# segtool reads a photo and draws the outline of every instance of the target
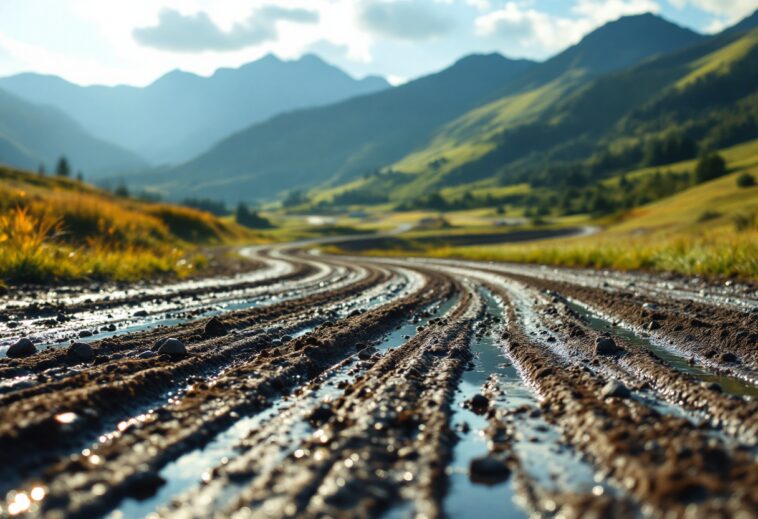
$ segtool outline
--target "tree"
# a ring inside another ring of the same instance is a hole
[[[306,203],[308,200],[307,196],[300,190],[294,190],[289,192],[285,198],[282,203],[283,207],[292,207],[300,205]]]
[[[256,211],[251,211],[246,204],[240,203],[237,208],[235,214],[235,219],[239,224],[249,228],[260,229],[264,229],[272,227],[271,221],[261,216]]]
[[[80,182],[83,182],[84,178],[83,176],[83,172],[82,171],[78,171],[76,179]]]
[[[65,156],[61,156],[57,162],[56,171],[56,175],[62,177],[69,177],[71,173],[71,169],[68,161]]]
[[[46,168],[44,163],[40,163],[37,170],[39,175],[41,176],[45,176],[46,174]]]
[[[744,171],[737,179],[737,186],[741,188],[745,188],[752,187],[756,185],[756,181],[754,177],[748,173]]]
[[[695,180],[697,184],[705,182],[724,176],[727,172],[725,159],[715,152],[710,152],[701,156],[696,166],[695,173]]]
[[[130,195],[129,191],[126,185],[123,182],[118,185],[114,191],[114,194],[118,197],[124,198],[128,198]]]

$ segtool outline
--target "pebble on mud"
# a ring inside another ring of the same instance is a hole
[[[94,360],[95,354],[91,346],[85,343],[78,342],[74,342],[67,348],[67,356],[71,361],[78,362],[90,362]]]
[[[493,485],[507,480],[510,476],[511,471],[504,462],[491,456],[483,456],[471,460],[469,470],[470,480],[476,483],[481,483],[489,485]]]
[[[481,394],[476,394],[468,400],[467,403],[473,412],[480,414],[486,412],[489,406],[489,399]]]
[[[630,397],[631,393],[627,387],[621,383],[615,380],[611,380],[603,387],[601,391],[601,395],[603,398],[610,397],[626,398]]]
[[[734,353],[730,352],[724,352],[719,356],[719,360],[722,362],[727,363],[735,363],[739,362],[739,359]]]
[[[226,326],[221,320],[214,316],[205,324],[204,329],[203,335],[206,337],[217,337],[226,335],[229,332]]]
[[[616,344],[612,337],[605,336],[600,336],[595,339],[595,346],[594,353],[597,355],[614,355],[620,352],[621,350]]]
[[[175,338],[169,338],[162,343],[156,352],[161,355],[166,354],[173,356],[182,356],[187,354],[186,348],[183,342]]]
[[[9,347],[6,353],[7,357],[12,358],[22,358],[27,357],[33,355],[38,351],[30,339],[26,338],[21,338],[15,343]]]
[[[126,490],[127,494],[138,500],[144,500],[156,494],[158,489],[167,482],[157,472],[151,471],[146,471],[135,475],[135,476],[128,481]]]

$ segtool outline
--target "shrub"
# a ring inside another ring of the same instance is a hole
[[[696,183],[703,183],[724,176],[727,172],[725,160],[719,154],[710,152],[701,156],[696,166],[695,173],[695,179]]]
[[[735,228],[738,232],[742,232],[750,230],[756,227],[756,219],[754,214],[739,213],[732,216],[732,221]]]
[[[738,177],[736,182],[738,187],[742,188],[746,188],[755,186],[756,182],[755,178],[751,175],[749,173],[745,172]]]
[[[697,222],[700,223],[716,219],[722,216],[719,212],[715,211],[707,210],[700,214],[697,218]]]
[[[237,223],[246,227],[256,229],[265,229],[273,227],[268,219],[260,216],[257,212],[250,210],[245,204],[240,203],[236,209],[235,218]]]

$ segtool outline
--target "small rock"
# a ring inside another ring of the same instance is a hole
[[[723,392],[722,391],[722,389],[720,385],[714,382],[703,382],[702,381],[701,386],[708,390],[719,393]]]
[[[166,354],[174,356],[186,355],[187,351],[185,346],[183,342],[175,338],[169,338],[164,341],[160,346],[156,352],[161,355]]]
[[[651,320],[647,325],[646,328],[649,330],[655,330],[660,328],[661,326],[659,322],[655,320]]]
[[[334,414],[334,412],[330,406],[326,403],[322,403],[311,412],[309,416],[309,421],[314,425],[320,425],[328,421]]]
[[[507,465],[502,461],[491,456],[482,456],[484,457],[474,458],[470,463],[469,472],[470,478],[473,482],[493,485],[505,481],[509,478],[511,472]]]
[[[288,335],[283,335],[280,339],[281,343],[283,344],[289,342],[293,339],[292,336]]]
[[[27,357],[33,355],[38,351],[30,339],[26,338],[20,338],[17,342],[10,346],[6,353],[7,357],[12,358],[22,358]]]
[[[615,341],[610,337],[604,336],[595,338],[595,355],[614,355],[620,352],[620,348],[616,345]]]
[[[610,397],[627,398],[631,395],[630,390],[625,386],[621,383],[615,380],[611,380],[602,388],[601,393],[602,398]]]
[[[93,335],[92,331],[88,330],[82,330],[78,334],[80,338],[85,338],[92,337]]]
[[[148,313],[144,310],[140,310],[133,313],[133,317],[147,317]]]
[[[128,480],[126,488],[126,493],[135,499],[142,500],[146,499],[156,494],[158,489],[167,482],[157,472],[151,471],[147,471],[145,472],[139,473]]]
[[[204,329],[204,337],[217,337],[226,335],[229,332],[226,326],[221,320],[214,316],[205,324]]]
[[[476,394],[470,399],[469,399],[468,403],[472,410],[476,412],[482,412],[486,411],[489,406],[489,399],[481,394]]]
[[[731,352],[725,352],[720,355],[719,359],[721,362],[728,363],[735,363],[739,361],[738,357],[733,353]]]
[[[95,359],[95,354],[91,346],[85,343],[79,342],[73,342],[67,350],[67,357],[71,360],[77,362],[91,362]]]
[[[158,354],[154,351],[148,350],[140,353],[140,354],[136,356],[141,359],[145,359],[157,357]]]

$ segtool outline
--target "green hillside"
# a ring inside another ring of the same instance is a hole
[[[574,70],[563,78],[527,91],[508,96],[471,111],[443,128],[427,147],[410,154],[393,165],[392,170],[407,173],[377,176],[351,188],[356,192],[341,194],[343,200],[361,200],[360,191],[369,192],[390,188],[393,202],[418,201],[431,193],[448,191],[453,187],[464,190],[524,183],[561,190],[591,186],[606,176],[636,167],[660,165],[694,157],[704,150],[732,145],[758,136],[758,29],[746,32],[728,31],[676,52],[653,58],[631,68],[583,81],[587,74]],[[388,187],[387,178],[394,180]]]

